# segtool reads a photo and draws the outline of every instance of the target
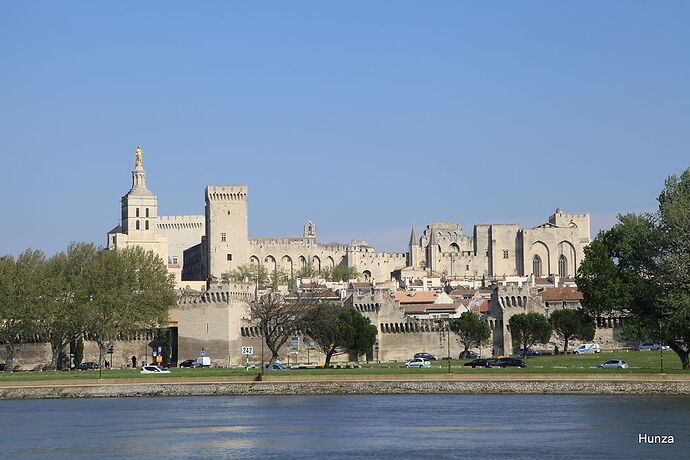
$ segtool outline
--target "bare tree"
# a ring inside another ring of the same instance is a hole
[[[303,297],[299,295],[295,298],[288,300],[277,292],[270,292],[260,296],[254,301],[250,303],[249,312],[249,321],[258,327],[265,344],[272,353],[266,369],[272,369],[274,362],[278,359],[280,350],[291,336],[295,334],[301,327],[304,314],[312,304],[311,297]],[[262,374],[264,368],[262,362]]]

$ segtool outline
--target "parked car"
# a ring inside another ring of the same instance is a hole
[[[93,362],[84,362],[75,367],[78,370],[94,370],[99,369],[99,367],[97,363]]]
[[[492,367],[500,367],[504,368],[507,367],[519,367],[524,368],[528,365],[523,361],[519,359],[508,357],[503,357],[491,362],[490,365]]]
[[[573,353],[576,354],[589,353],[587,352],[600,353],[601,351],[599,345],[595,343],[590,343],[588,344],[583,344],[581,345],[577,348],[573,350]]]
[[[643,343],[638,346],[638,351],[651,350],[666,350],[670,348],[667,346],[663,346],[657,343],[645,342],[647,343]]]
[[[496,360],[492,359],[474,359],[474,360],[466,363],[462,366],[466,366],[474,368],[478,367],[482,367],[487,368],[491,367],[491,363]]]
[[[0,372],[4,371],[5,369],[6,364],[4,363],[0,363]]]
[[[272,370],[276,370],[287,371],[292,370],[292,369],[286,366],[279,361],[277,361],[273,363],[273,365]],[[268,365],[264,363],[263,369],[266,370],[268,369]]]
[[[142,374],[155,374],[170,373],[170,371],[162,367],[153,365],[145,365],[147,366],[143,366],[140,372]]]
[[[479,358],[479,354],[473,351],[468,350],[466,351],[461,351],[459,355],[459,359],[470,359]]]
[[[179,364],[179,367],[185,367],[192,368],[201,367],[201,365],[194,359],[190,359],[184,361]]]
[[[529,348],[525,349],[519,349],[515,350],[515,354],[519,356],[540,356],[541,354],[539,351]]]
[[[610,360],[603,363],[598,364],[596,368],[612,368],[625,369],[629,367],[627,363],[625,361],[621,360]]]
[[[431,362],[423,358],[414,358],[404,364],[404,367],[409,368],[414,368],[431,367]]]
[[[436,356],[429,353],[421,352],[423,353],[416,353],[414,356],[414,358],[421,358],[430,361],[439,359]]]

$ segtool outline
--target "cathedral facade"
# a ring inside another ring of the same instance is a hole
[[[325,268],[343,265],[356,268],[363,279],[383,281],[398,277],[403,273],[431,273],[451,278],[495,280],[511,275],[540,277],[552,275],[573,277],[584,255],[583,250],[590,241],[590,214],[569,214],[557,209],[545,223],[525,230],[516,224],[475,224],[471,235],[466,235],[459,224],[444,221],[428,224],[419,237],[413,225],[407,250],[403,252],[378,252],[364,240],[354,240],[349,243],[320,243],[317,239],[317,227],[311,220],[305,223],[300,237],[251,238],[248,234],[248,187],[244,185],[208,185],[204,191],[205,206],[204,215],[159,216],[157,196],[147,188],[141,150],[138,146],[130,191],[121,198],[121,222],[107,234],[107,247],[111,249],[136,245],[152,250],[164,260],[179,282],[218,278],[244,264],[260,264],[270,271],[281,269],[291,275],[310,265],[317,273]]]

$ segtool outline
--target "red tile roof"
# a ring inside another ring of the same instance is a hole
[[[539,292],[539,294],[544,301],[574,300],[581,300],[583,297],[582,293],[575,287],[561,287],[559,288],[550,288],[543,291]]]
[[[472,308],[473,311],[481,313],[487,313],[489,310],[489,302],[488,300],[484,300],[481,304]]]
[[[412,304],[429,303],[433,303],[436,299],[437,292],[433,291],[420,291],[416,292],[402,291],[398,291],[393,294],[394,298],[402,304]]]

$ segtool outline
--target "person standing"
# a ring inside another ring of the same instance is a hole
[[[132,364],[132,368],[136,368],[137,366],[137,360],[136,356],[133,355],[131,358]]]

